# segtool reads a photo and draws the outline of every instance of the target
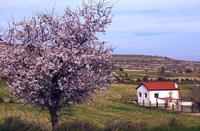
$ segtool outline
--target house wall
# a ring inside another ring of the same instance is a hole
[[[149,92],[142,84],[140,87],[139,86],[137,90],[138,102],[139,104],[143,104],[143,100],[145,104],[148,104],[149,102],[148,97],[149,99]],[[145,93],[147,93],[147,98],[145,97]],[[141,93],[141,98],[139,95],[140,91]]]
[[[159,98],[161,98],[170,97],[170,93],[171,93],[171,97],[175,99],[178,99],[179,97],[179,90],[166,90],[162,91],[149,91],[149,98],[152,104],[156,104],[156,101],[158,101],[158,104],[164,104],[165,102],[165,100],[163,100],[155,98],[155,93],[158,93],[159,94]]]

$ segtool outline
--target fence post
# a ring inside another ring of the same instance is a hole
[[[151,101],[149,101],[149,105],[151,109]]]
[[[177,103],[177,110],[179,106],[179,102],[178,99],[176,105]]]
[[[174,110],[174,104],[172,104],[172,110]]]
[[[183,112],[183,105],[181,105],[181,112]]]
[[[200,112],[200,98],[199,101],[198,100],[196,107],[197,105],[198,111],[199,114]]]
[[[192,108],[191,113],[194,113],[194,104],[192,104]]]
[[[145,103],[144,104],[144,99],[143,102],[143,107]]]
[[[156,106],[158,109],[158,97],[156,100]]]
[[[165,103],[165,108],[166,110],[168,105],[167,104],[167,100]]]

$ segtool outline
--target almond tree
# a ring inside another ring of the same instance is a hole
[[[0,67],[3,71],[3,74],[9,78],[8,83],[11,90],[17,98],[23,98],[27,103],[48,109],[50,116],[53,131],[58,121],[58,112],[64,107],[70,107],[71,104],[75,103],[79,104],[90,99],[92,93],[105,90],[111,79],[110,75],[113,68],[113,64],[111,54],[111,48],[108,48],[103,41],[99,40],[98,33],[105,33],[105,29],[111,22],[111,6],[106,6],[104,1],[96,3],[94,1],[87,4],[83,3],[82,8],[74,11],[67,8],[62,16],[56,16],[52,14],[45,13],[41,13],[29,19],[25,19],[22,21],[17,23],[13,22],[3,37],[3,40],[9,43],[0,54],[0,58],[1,62]]]

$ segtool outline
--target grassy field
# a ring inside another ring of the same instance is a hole
[[[150,78],[155,78],[159,77],[160,73],[158,72],[154,72],[148,71],[144,72],[146,71],[116,71],[117,74],[121,74],[122,75],[127,74],[129,78],[140,79],[141,79],[145,76],[148,76]],[[170,72],[166,72],[161,75],[164,75],[166,77],[177,78],[181,78],[179,77],[184,78],[193,78],[194,76],[199,77],[199,73],[198,75],[193,73],[178,73]]]
[[[64,122],[79,121],[88,121],[99,127],[105,127],[109,123],[116,121],[127,121],[140,122],[144,122],[148,123],[148,127],[151,128],[162,125],[166,124],[170,119],[175,117],[179,122],[183,123],[184,126],[189,127],[195,127],[200,125],[200,117],[196,117],[181,113],[175,112],[166,111],[155,109],[149,109],[139,106],[132,104],[126,104],[121,101],[122,96],[136,97],[136,91],[135,89],[136,85],[128,84],[113,84],[107,89],[109,91],[95,95],[92,102],[81,105],[75,105],[73,108],[75,111],[73,116],[62,116],[60,122],[60,123]],[[33,108],[29,105],[18,104],[14,103],[0,103],[0,122],[3,122],[5,118],[12,117],[18,117],[26,122],[32,122],[36,123],[40,125],[46,129],[50,129],[49,117],[47,111],[40,111],[39,109]],[[5,84],[1,82],[0,87],[0,97],[4,99],[9,99],[11,96]],[[180,85],[181,93],[185,96],[189,95],[188,91],[190,87],[189,85]]]

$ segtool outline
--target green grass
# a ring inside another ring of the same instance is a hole
[[[189,90],[193,87],[193,84],[178,84],[179,88]]]
[[[0,88],[8,86],[7,85],[5,81],[0,81]]]
[[[180,121],[184,126],[189,127],[195,127],[200,125],[200,117],[196,117],[181,113],[166,111],[161,110],[157,109],[148,109],[144,107],[131,104],[125,104],[121,102],[121,98],[125,95],[129,96],[136,97],[136,89],[135,89],[137,85],[129,84],[112,84],[108,89],[108,91],[104,93],[100,93],[94,96],[94,100],[88,103],[80,105],[72,106],[75,111],[73,116],[61,116],[60,123],[64,122],[81,121],[88,121],[95,124],[99,127],[105,127],[109,123],[114,121],[118,121],[122,120],[123,121],[127,120],[135,122],[147,122],[149,128],[155,128],[158,126],[165,125],[171,118],[176,117],[178,121]],[[18,104],[14,103],[0,103],[0,123],[6,118],[11,117],[20,117],[23,121],[28,122],[33,122],[44,127],[48,130],[50,127],[48,111],[42,111],[42,112],[38,109],[36,109],[29,105]],[[9,92],[5,84],[1,84],[0,91],[0,96],[4,98],[10,96]],[[181,91],[183,90],[184,95],[188,95],[187,91],[190,89],[190,85],[180,85]]]
[[[186,97],[187,98],[191,97],[192,93],[191,95],[191,90],[193,86],[192,84],[178,84],[178,86],[181,90],[180,91],[180,96],[182,97]]]
[[[127,74],[129,78],[141,79],[145,76],[152,77],[150,78],[155,78],[159,77],[160,74],[158,72],[154,72],[148,71],[147,72],[143,71],[116,71],[116,74],[124,76],[124,74]],[[177,77],[185,78],[189,78],[194,77],[195,74],[193,73],[177,73],[169,72],[165,72],[163,75],[170,78],[179,78]]]
[[[128,77],[132,79],[132,78],[137,79],[142,79],[146,76],[153,78],[156,78],[158,75],[158,73],[154,72],[150,72],[136,71],[116,71],[116,75],[117,74],[123,77],[123,75],[124,77],[126,73]]]
[[[119,101],[119,100],[125,92],[126,93],[134,96],[136,93],[135,86],[131,85],[121,84],[112,84],[108,92],[104,94],[100,94],[96,97],[96,101],[92,103],[88,104],[80,105],[76,107],[77,111],[76,113],[79,118],[82,118],[93,121],[93,123],[95,123],[100,126],[105,126],[105,124],[111,121],[116,120],[128,120],[135,121],[139,122],[144,121],[149,123],[149,126],[156,127],[154,126],[158,126],[161,124],[166,124],[166,123],[170,118],[175,116],[177,118],[186,125],[195,126],[199,125],[200,123],[200,118],[196,117],[187,116],[184,114],[177,113],[173,112],[168,112],[161,110],[153,109],[151,110],[143,107],[130,104],[124,104]]]
[[[2,81],[0,81],[0,98],[7,99],[7,98],[11,98],[11,96],[9,92],[9,89],[7,87],[6,82]]]

